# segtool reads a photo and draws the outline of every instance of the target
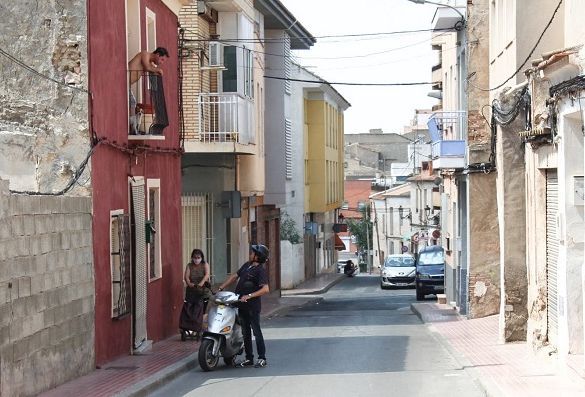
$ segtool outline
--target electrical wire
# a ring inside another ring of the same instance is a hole
[[[91,148],[84,159],[77,168],[70,180],[64,188],[56,192],[21,191],[13,190],[9,193],[36,196],[60,196],[65,194],[73,188],[83,174],[91,157],[99,145],[107,145],[124,153],[132,155],[138,155],[148,153],[170,154],[171,155],[179,156],[184,152],[182,148],[155,148],[143,145],[139,145],[131,147],[127,145],[123,145],[110,141],[106,138],[98,138]]]
[[[564,0],[560,0],[553,13],[550,19],[533,47],[521,66],[518,67],[514,73],[503,82],[497,86],[492,88],[485,89],[485,88],[478,87],[472,84],[468,80],[468,82],[472,87],[481,91],[487,92],[496,90],[502,87],[519,73],[531,58],[536,49],[540,43],[544,35],[551,25],[560,7]]]
[[[294,59],[309,60],[330,60],[349,59],[364,58],[379,55],[412,47],[431,41],[433,38],[440,37],[448,32],[444,32],[432,37],[424,40],[399,47],[396,47],[377,52],[372,53],[348,56],[322,57],[301,57],[295,56]],[[291,56],[283,54],[279,54],[262,51],[255,50],[244,46],[240,46],[234,45],[224,41],[224,40],[219,39],[215,41],[237,48],[248,50],[254,53],[259,54],[287,58],[292,58]],[[187,38],[183,41],[188,42],[196,42],[201,40],[193,39],[189,39]],[[185,30],[189,31],[188,29]]]
[[[417,82],[395,83],[370,83],[348,82],[332,82],[324,80],[316,80],[300,79],[288,78],[273,76],[266,76],[265,74],[264,78],[269,79],[281,80],[295,82],[315,83],[320,84],[337,85],[360,86],[406,86],[425,85],[429,85],[438,84],[435,82]]]
[[[4,49],[0,48],[0,55],[1,55],[8,59],[22,68],[36,75],[45,79],[53,82],[61,86],[69,89],[78,91],[90,94],[90,93],[87,89],[74,86],[66,84],[61,81],[55,79],[51,77],[39,72],[27,64],[23,61],[15,57],[4,50]]]
[[[455,27],[450,28],[436,29],[420,29],[396,31],[367,33],[347,34],[334,35],[312,36],[290,36],[290,38],[275,38],[253,39],[229,38],[225,39],[221,39],[221,41],[230,42],[239,42],[262,43],[271,43],[286,42],[290,40],[311,39],[343,38],[364,37],[371,37],[386,36],[402,34],[423,33],[423,32],[452,31]],[[207,42],[210,41],[218,41],[217,39],[203,38],[195,41]],[[327,43],[340,42],[347,42],[347,40],[341,41],[327,41]],[[187,28],[184,30],[194,33],[198,33]]]

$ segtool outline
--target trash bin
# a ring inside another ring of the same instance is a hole
[[[366,273],[367,271],[367,263],[362,262],[360,263],[359,264],[360,273]]]

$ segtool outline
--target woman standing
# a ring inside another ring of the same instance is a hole
[[[210,266],[205,260],[203,252],[199,249],[193,249],[191,256],[191,260],[186,266],[184,273],[184,280],[186,284],[185,299],[185,303],[181,313],[180,324],[182,339],[184,339],[188,331],[194,331],[197,338],[198,338],[202,328],[203,316],[206,310],[208,301],[211,295],[209,280],[210,280]]]

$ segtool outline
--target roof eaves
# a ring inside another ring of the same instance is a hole
[[[316,43],[316,39],[297,19],[279,0],[254,0],[254,6],[265,15],[268,13],[278,20],[282,29],[287,31],[291,38],[291,49],[308,49]]]

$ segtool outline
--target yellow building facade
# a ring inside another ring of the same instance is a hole
[[[343,143],[344,129],[343,108],[338,104],[330,100],[324,92],[308,93],[304,101],[305,189],[305,213],[321,213],[331,211],[341,207],[343,199],[344,174],[343,170]]]

